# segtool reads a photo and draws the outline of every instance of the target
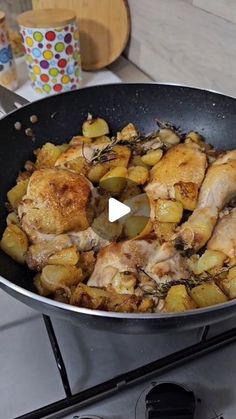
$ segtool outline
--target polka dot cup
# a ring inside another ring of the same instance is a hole
[[[38,93],[47,95],[54,94],[75,89],[79,87],[81,79],[81,66],[79,44],[79,36],[75,16],[72,14],[72,18],[65,21],[65,16],[63,16],[64,22],[57,21],[55,27],[38,27],[34,28],[27,25],[22,25],[22,20],[19,16],[18,20],[25,49],[25,59],[27,64],[32,85]],[[21,16],[31,13],[36,13],[31,11],[23,14]],[[40,18],[36,22],[41,23]],[[49,9],[51,12],[53,9]]]

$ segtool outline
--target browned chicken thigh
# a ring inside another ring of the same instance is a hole
[[[212,164],[208,170],[205,178],[200,190],[197,207],[186,223],[181,226],[179,231],[176,236],[176,244],[186,249],[191,248],[195,250],[198,250],[205,245],[210,238],[218,217],[219,212],[236,194],[236,150],[233,150],[220,157]]]

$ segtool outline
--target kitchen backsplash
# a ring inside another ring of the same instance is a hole
[[[178,83],[201,87],[223,92],[236,97],[236,0],[129,0],[132,23],[132,32],[129,46],[126,51],[127,57],[140,68],[156,81]]]

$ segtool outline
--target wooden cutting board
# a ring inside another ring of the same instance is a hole
[[[80,41],[82,61],[82,66],[84,70],[95,70],[100,69],[108,65],[118,58],[125,48],[129,39],[130,29],[130,18],[127,0],[33,0],[33,9],[50,8],[65,8],[74,10],[77,13],[80,36]]]

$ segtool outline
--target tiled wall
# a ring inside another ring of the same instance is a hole
[[[131,41],[127,51],[128,58],[155,80],[162,82],[171,82],[191,85],[221,91],[236,97],[236,0],[129,0],[132,23],[132,30]]]

